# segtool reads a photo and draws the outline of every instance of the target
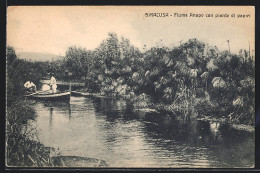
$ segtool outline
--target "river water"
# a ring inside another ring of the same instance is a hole
[[[236,130],[226,125],[222,125],[216,122],[211,122],[195,120],[181,121],[162,113],[138,111],[133,108],[130,103],[122,99],[113,99],[82,97],[71,97],[70,103],[60,102],[50,102],[38,101],[33,105],[38,115],[35,121],[30,122],[31,126],[36,127],[36,132],[37,140],[46,146],[53,147],[63,156],[77,156],[94,158],[105,160],[110,167],[151,167],[192,168],[202,167],[205,168],[218,167],[222,168],[235,167],[252,167],[254,164],[254,133]]]

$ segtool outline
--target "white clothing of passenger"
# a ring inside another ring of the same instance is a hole
[[[31,87],[36,87],[36,86],[32,81],[31,83]]]
[[[56,80],[52,75],[51,80],[51,84],[52,92],[55,93],[57,92],[57,89]]]
[[[24,85],[25,88],[30,88],[31,86],[31,82],[29,81],[27,81]]]
[[[24,85],[25,89],[26,88],[36,87],[36,86],[33,82],[27,81]]]
[[[43,84],[42,87],[42,91],[47,91],[51,89],[51,87],[47,84]]]
[[[24,88],[25,87],[27,91],[34,92],[36,92],[36,86],[33,82],[29,81],[28,81],[24,84]]]
[[[54,84],[53,83],[52,88],[53,93],[56,93],[57,91],[57,86],[58,85]]]
[[[51,85],[52,85],[56,84],[56,80],[52,75],[51,80]]]

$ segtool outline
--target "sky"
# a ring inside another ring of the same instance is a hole
[[[249,49],[249,43],[251,48],[254,49],[255,28],[254,7],[244,6],[230,7],[198,6],[189,7],[185,6],[95,6],[12,6],[7,8],[7,45],[14,47],[17,52],[30,52],[49,53],[59,55],[64,55],[69,46],[76,46],[85,48],[88,50],[92,50],[99,46],[102,41],[107,38],[109,32],[115,32],[119,37],[123,36],[129,39],[130,43],[142,50],[145,44],[149,48],[156,45],[156,43],[162,44],[169,47],[178,46],[180,42],[184,42],[191,38],[196,38],[212,46],[216,46],[221,50],[228,50],[228,45],[227,40],[230,40],[230,49],[232,53],[237,53],[241,49]],[[146,17],[145,13],[168,13],[169,17]],[[189,14],[203,14],[203,17],[174,17],[174,13],[191,15]],[[218,14],[229,14],[229,17],[214,17]],[[238,18],[238,14],[250,15],[250,17]],[[206,17],[206,14],[213,14],[213,17]],[[231,14],[235,14],[235,17],[230,17]]]

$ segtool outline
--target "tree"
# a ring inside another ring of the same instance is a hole
[[[38,67],[32,62],[25,61],[18,58],[13,47],[7,46],[7,97],[7,102],[9,105],[14,101],[16,101],[19,97],[20,96],[25,94],[25,92],[24,83],[27,81],[31,81],[37,85],[35,86],[39,85],[39,80],[40,82],[41,75],[38,71]]]
[[[72,71],[72,78],[77,79],[81,79],[82,77],[86,78],[89,71],[90,61],[91,63],[91,58],[92,54],[91,51],[88,51],[84,48],[80,48],[82,47],[77,48],[76,46],[70,46],[66,52],[65,59],[65,66],[71,73]]]

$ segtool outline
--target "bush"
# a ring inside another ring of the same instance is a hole
[[[20,166],[26,165],[28,161],[28,154],[31,150],[31,149],[28,143],[28,139],[27,139],[29,135],[27,131],[27,121],[30,119],[34,119],[36,115],[34,111],[29,105],[22,101],[17,101],[19,102],[14,102],[12,105],[7,108],[7,123],[6,127],[7,145],[7,165]]]

